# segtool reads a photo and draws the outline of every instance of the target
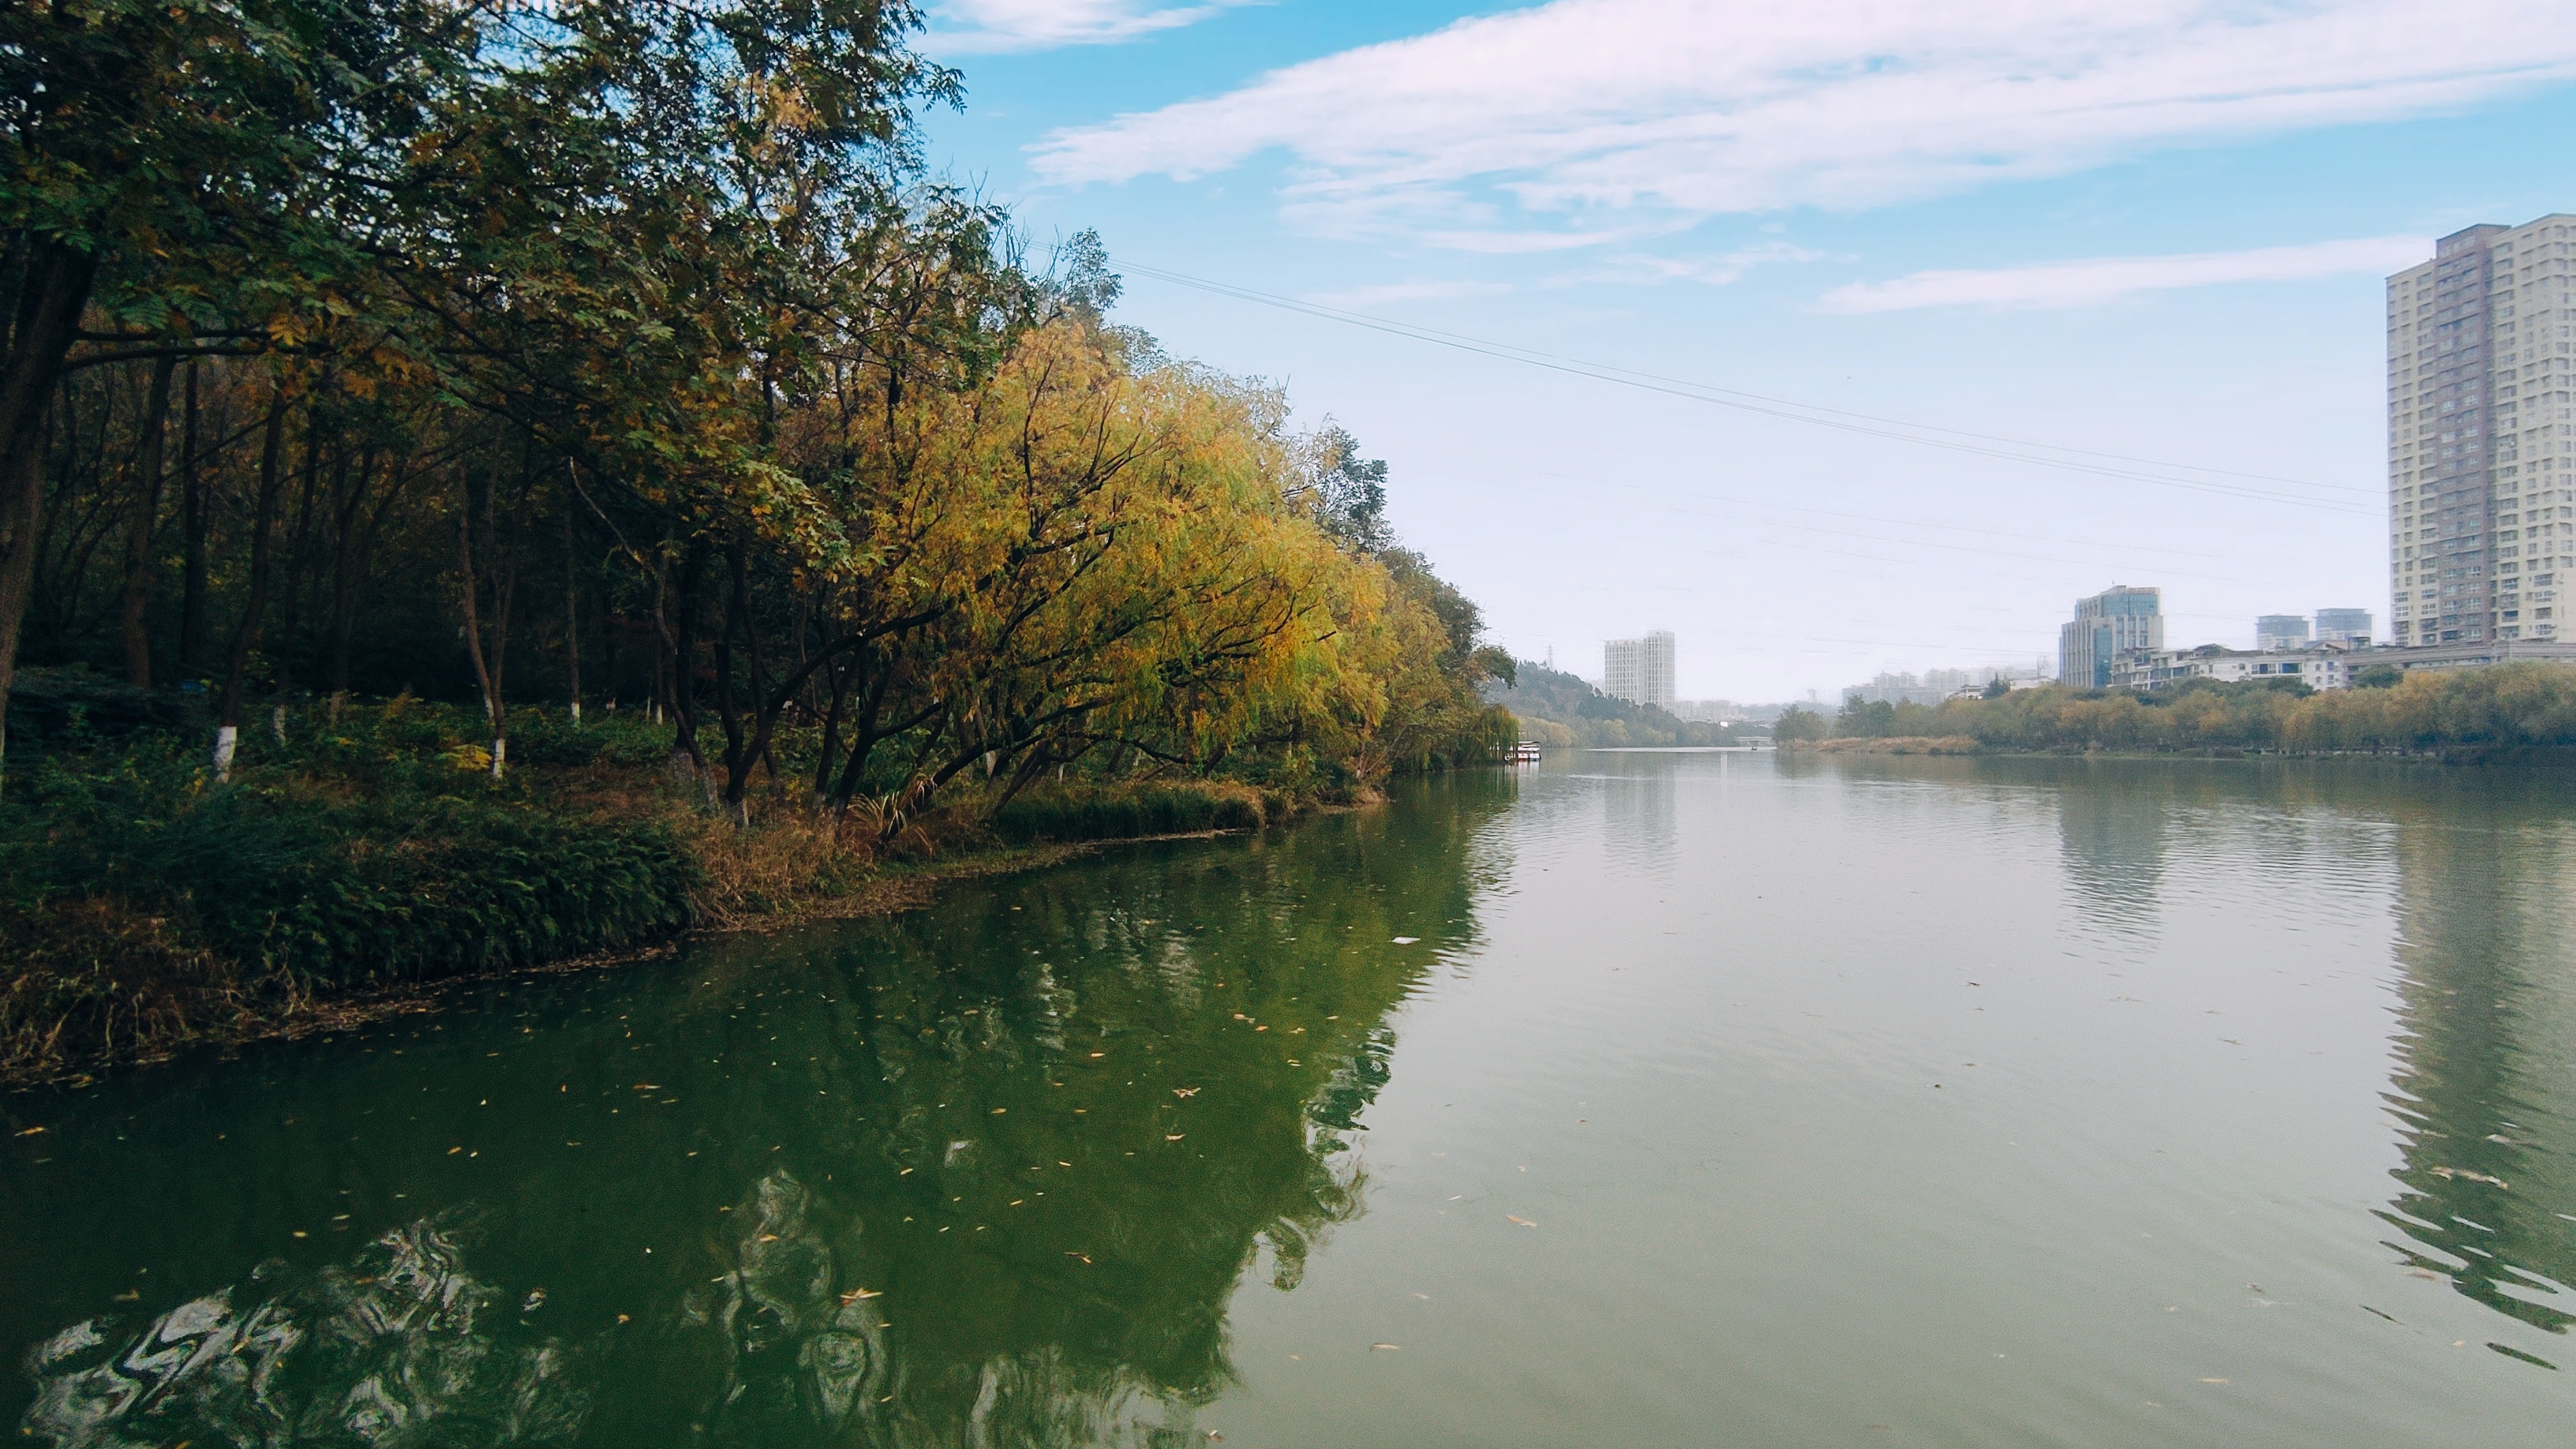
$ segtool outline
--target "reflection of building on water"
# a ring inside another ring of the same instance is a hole
[[[2576,1223],[2560,1215],[2576,1208],[2576,978],[2576,841],[2563,798],[2532,799],[2527,780],[2480,778],[2409,796],[2399,818],[2399,1068],[2386,1101],[2403,1126],[2401,1190],[2381,1216],[2405,1238],[2395,1244],[2415,1270],[2449,1277],[2463,1293],[2517,1319],[2564,1334],[2576,1323]]]
[[[1604,814],[1603,847],[1615,864],[1656,873],[1669,871],[1674,863],[1679,833],[1679,791],[1675,756],[1639,753],[1597,757],[1614,761],[1605,777],[1601,797]]]
[[[2080,762],[2062,779],[2056,793],[2061,849],[2068,882],[2078,897],[2078,921],[2132,935],[2151,932],[2158,914],[2174,803],[2165,790],[2116,762]],[[2092,778],[2105,765],[2112,777]]]

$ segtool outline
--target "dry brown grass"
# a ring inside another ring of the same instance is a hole
[[[1827,753],[1918,755],[1965,755],[1981,753],[1984,747],[1973,736],[1960,736],[1871,738],[1857,737],[1836,738],[1797,747]]]
[[[102,896],[54,903],[9,923],[7,959],[0,961],[0,1080],[54,1075],[104,1059],[137,1059],[161,1055],[184,1041],[231,1030],[251,1014],[250,994],[232,963],[183,939],[172,923],[116,896]]]

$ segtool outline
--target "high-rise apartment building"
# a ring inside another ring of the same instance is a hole
[[[2557,600],[2576,559],[2576,310],[2570,267],[2576,216],[2562,212],[2516,227],[2480,224],[2439,240],[2434,259],[2391,277],[2387,283],[2391,638],[2398,645],[2560,637]]]
[[[2259,651],[2293,650],[2306,648],[2310,642],[2308,621],[2305,616],[2285,615],[2267,615],[2257,617],[2255,649]]]
[[[1676,701],[1675,636],[1669,631],[1649,631],[1643,638],[1605,641],[1604,694],[1643,705],[1671,711]]]
[[[2161,649],[2165,641],[2159,589],[2116,585],[2102,594],[2077,601],[2074,619],[2061,627],[2060,681],[2081,688],[2106,687],[2118,656],[2128,651]]]

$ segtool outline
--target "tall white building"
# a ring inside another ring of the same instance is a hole
[[[1670,631],[1649,631],[1643,638],[1606,641],[1603,693],[1629,702],[1671,711],[1676,702],[1675,637]]]
[[[2576,216],[2562,212],[2516,227],[2480,224],[2439,240],[2434,259],[2391,277],[2387,283],[2391,644],[2420,646],[2487,639],[2562,639],[2559,597],[2576,562],[2576,305],[2570,266]]]

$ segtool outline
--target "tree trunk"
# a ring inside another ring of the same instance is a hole
[[[207,546],[212,512],[210,490],[199,474],[197,452],[199,421],[198,364],[192,359],[187,367],[180,464],[182,523],[184,534],[183,581],[179,641],[179,664],[182,674],[194,677],[203,669],[207,581]]]
[[[147,690],[152,686],[151,652],[145,617],[155,573],[150,557],[160,509],[165,432],[176,357],[163,357],[155,366],[142,420],[133,511],[129,520],[125,550],[122,607],[122,631],[129,683]]]
[[[460,510],[460,564],[465,631],[471,662],[484,699],[491,736],[491,776],[497,782],[506,772],[507,722],[504,694],[507,639],[515,580],[515,557],[504,559],[498,525],[499,478],[495,475],[485,493],[484,552],[493,584],[492,618],[488,636],[482,621],[475,561],[472,484],[467,475]],[[515,519],[511,539],[516,541]]]
[[[0,763],[5,763],[7,705],[14,678],[19,641],[40,546],[46,419],[61,366],[73,343],[97,272],[96,257],[50,238],[33,245],[24,259],[20,293],[8,333],[5,361],[0,361]]]
[[[573,512],[569,497],[566,501],[564,523],[566,663],[570,722],[577,729],[581,722],[581,677],[580,666],[577,562]]]
[[[272,397],[264,433],[256,507],[253,524],[248,596],[242,616],[230,640],[218,710],[218,726],[213,759],[217,783],[228,783],[237,742],[240,705],[249,658],[258,641],[269,581],[271,542],[283,480],[282,458],[288,401],[282,392]]]

